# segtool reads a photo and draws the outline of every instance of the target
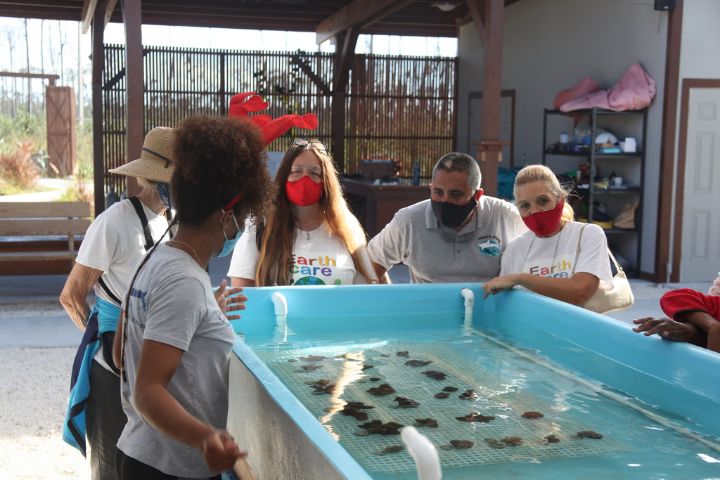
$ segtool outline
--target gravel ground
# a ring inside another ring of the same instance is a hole
[[[2,410],[0,426],[0,479],[81,479],[90,477],[88,464],[79,452],[62,441],[61,430],[66,405],[70,371],[75,352],[75,348],[0,348],[0,377],[3,383],[0,399]]]

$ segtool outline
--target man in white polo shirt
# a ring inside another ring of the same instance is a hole
[[[430,186],[432,198],[399,210],[389,224],[368,243],[368,250],[379,279],[394,265],[402,262],[409,267],[412,283],[476,282],[485,281],[499,274],[501,255],[509,243],[527,230],[515,206],[503,200],[483,195],[480,170],[475,160],[467,154],[454,152],[443,156],[435,165]]]

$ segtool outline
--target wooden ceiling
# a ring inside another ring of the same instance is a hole
[[[142,0],[142,24],[218,27],[225,28],[300,31],[315,31],[319,24],[349,4],[354,0]],[[457,35],[457,25],[459,20],[468,18],[468,10],[464,0],[414,0],[393,13],[362,29],[362,33],[400,35],[444,36],[453,37]],[[0,16],[80,21],[85,0],[0,0]],[[458,5],[452,10],[446,13],[435,7],[435,3],[446,3]],[[110,19],[114,22],[122,22],[119,0]],[[377,0],[361,0],[370,6]]]

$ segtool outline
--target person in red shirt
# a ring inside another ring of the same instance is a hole
[[[633,324],[638,325],[633,330],[639,333],[643,333],[647,336],[657,334],[665,339],[692,343],[716,352],[720,352],[720,296],[712,295],[706,295],[691,289],[680,289],[671,291],[661,296],[660,305],[663,311],[669,318],[654,318],[650,317],[634,320]]]

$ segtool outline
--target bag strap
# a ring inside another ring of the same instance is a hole
[[[581,249],[581,240],[584,229],[588,224],[584,224],[579,235],[577,244],[575,260],[573,264],[573,268],[572,273],[574,276],[575,269],[577,264],[577,260]],[[615,267],[618,273],[624,273],[624,271],[617,261],[609,247],[607,247],[607,252]]]
[[[145,239],[145,245],[144,247],[147,252],[153,247],[154,243],[148,221],[141,203],[139,199],[133,196],[128,198],[130,200],[141,222]]]
[[[609,256],[613,263],[616,269],[617,273],[623,273],[624,275],[624,271],[620,265],[617,261],[612,252],[608,246],[608,252]]]
[[[170,207],[166,208],[164,214],[166,218],[168,225],[171,225],[173,220],[173,216]],[[171,239],[175,236],[174,235],[172,228],[168,231],[169,238]]]
[[[584,230],[587,225],[587,223],[581,227],[581,230],[577,241],[576,252],[575,258],[573,263],[572,274],[574,276],[575,271],[581,248],[581,241]]]
[[[121,305],[121,301],[117,295],[115,295],[106,283],[102,278],[102,275],[98,280],[98,282],[100,286],[103,290],[117,305]]]

